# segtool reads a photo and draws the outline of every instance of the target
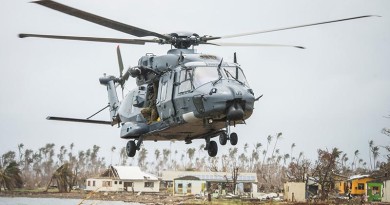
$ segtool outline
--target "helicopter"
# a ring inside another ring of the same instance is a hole
[[[20,33],[19,38],[31,37],[68,40],[88,41],[125,44],[144,45],[148,43],[165,44],[171,45],[171,49],[164,55],[147,54],[139,59],[138,65],[125,70],[119,46],[117,48],[117,55],[119,67],[119,77],[105,74],[99,79],[100,84],[106,87],[108,96],[108,105],[86,119],[49,116],[48,120],[88,123],[116,126],[120,129],[120,137],[128,140],[126,147],[127,157],[134,157],[144,141],[165,141],[178,140],[190,144],[192,140],[201,139],[205,140],[205,149],[210,157],[215,157],[218,152],[218,142],[211,140],[218,136],[220,145],[226,145],[229,140],[234,147],[238,142],[238,134],[230,131],[230,127],[245,123],[253,114],[255,102],[264,95],[256,96],[246,79],[243,70],[237,61],[237,57],[235,53],[233,62],[227,62],[220,56],[209,54],[197,53],[193,47],[203,45],[228,46],[265,46],[288,47],[304,49],[302,46],[252,43],[236,43],[216,42],[215,40],[232,38],[319,25],[370,17],[375,15],[368,15],[280,28],[222,36],[200,35],[193,32],[175,32],[167,34],[162,34],[112,20],[90,13],[50,0],[40,0],[31,2],[114,30],[138,37],[133,39],[108,38]],[[123,96],[124,85],[130,77],[134,78],[137,86],[126,94],[120,102],[116,88],[121,87]],[[107,108],[109,108],[110,120],[106,121],[90,119]],[[149,39],[143,37],[155,37]]]

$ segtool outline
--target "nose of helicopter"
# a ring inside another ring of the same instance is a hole
[[[201,93],[208,93],[206,94],[201,94],[193,96],[194,104],[198,112],[194,115],[199,118],[203,118],[226,119],[230,121],[238,121],[247,119],[251,115],[253,111],[254,99],[253,93],[250,88],[236,83],[233,83],[226,81],[221,82],[221,83],[214,85],[212,89],[205,87]]]

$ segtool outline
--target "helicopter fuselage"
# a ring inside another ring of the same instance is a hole
[[[129,92],[120,104],[117,114],[121,125],[121,138],[132,139],[152,140],[156,141],[165,140],[184,140],[190,143],[192,139],[205,138],[211,138],[220,135],[224,128],[233,124],[241,124],[252,115],[254,107],[255,97],[246,80],[243,72],[238,64],[225,62],[219,57],[214,55],[198,54],[190,49],[174,49],[169,51],[167,55],[160,56],[146,55],[140,59],[139,66],[143,66],[153,70],[137,76],[137,88]],[[147,109],[148,100],[155,100],[156,109],[159,117],[157,121],[149,122],[141,113],[142,109]],[[158,91],[155,99],[148,99],[151,91],[150,87],[153,82],[158,82]]]

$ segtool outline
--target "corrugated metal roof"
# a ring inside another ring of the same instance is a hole
[[[119,179],[124,180],[147,180],[156,181],[159,179],[156,176],[142,171],[139,167],[133,166],[113,166],[113,167],[117,172],[119,176]]]
[[[365,178],[369,177],[369,175],[352,175],[354,176],[350,176],[348,180],[352,180],[356,179]]]
[[[226,181],[226,177],[228,180],[232,180],[232,176],[231,173],[225,172],[208,172],[188,171],[163,171],[162,174],[162,179],[165,181],[172,181],[177,178],[179,178],[185,176],[194,176],[202,180],[209,181]],[[239,173],[237,180],[240,182],[257,182],[257,178],[256,173]]]

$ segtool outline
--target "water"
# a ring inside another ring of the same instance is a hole
[[[71,199],[49,198],[38,198],[18,197],[0,197],[0,205],[78,205],[81,203],[82,199]],[[110,201],[90,200],[86,200],[84,201],[83,201],[82,205],[143,205],[139,203],[138,203],[118,201]]]

